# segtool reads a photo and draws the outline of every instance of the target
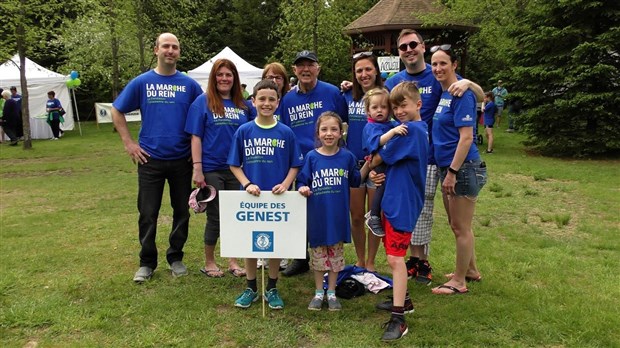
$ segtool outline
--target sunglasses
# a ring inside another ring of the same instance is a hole
[[[412,41],[408,43],[404,43],[398,46],[399,50],[404,51],[402,52],[407,51],[407,47],[412,48],[410,49],[415,49],[421,43],[414,41]]]
[[[352,58],[353,60],[361,58],[369,57],[373,56],[373,52],[371,51],[367,51],[363,52],[360,52],[353,55]]]
[[[449,51],[451,49],[451,45],[449,44],[445,44],[441,45],[438,45],[431,47],[430,52],[433,53],[434,53],[439,50],[445,51]]]

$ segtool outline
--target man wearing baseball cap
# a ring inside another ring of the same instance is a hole
[[[336,86],[319,80],[318,76],[321,69],[318,58],[315,52],[307,50],[298,52],[294,60],[292,68],[297,80],[297,88],[292,90],[283,97],[281,104],[281,121],[292,129],[296,136],[304,156],[315,147],[315,126],[316,120],[323,112],[330,111],[336,112],[344,122],[348,122],[348,108],[345,100]],[[305,260],[294,260],[282,273],[286,276],[292,276],[309,271],[308,256]]]

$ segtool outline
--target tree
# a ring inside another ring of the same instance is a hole
[[[528,1],[523,13],[509,26],[509,35],[515,38],[516,44],[510,51],[510,79],[518,91],[524,106],[528,110],[519,122],[528,135],[528,144],[533,146],[544,154],[558,156],[585,156],[599,154],[620,154],[620,44],[620,3],[604,1],[569,0],[563,1],[550,0]]]
[[[366,0],[283,0],[280,6],[281,19],[276,28],[274,35],[279,39],[271,59],[282,61],[286,67],[292,62],[297,52],[306,49],[314,50],[318,56],[322,67],[321,72],[322,79],[338,85],[344,79],[350,79],[351,61],[350,53],[351,39],[342,33],[342,28],[361,15],[370,8],[373,2]]]

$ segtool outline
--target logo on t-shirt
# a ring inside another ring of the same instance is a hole
[[[307,103],[294,106],[288,108],[288,112],[291,122],[299,120],[302,120],[314,117],[314,109],[323,109],[323,101],[314,101],[316,102]]]
[[[468,114],[466,115],[462,118],[462,121],[469,122],[473,121],[473,119],[471,115]]]
[[[311,188],[314,195],[320,194],[331,193],[335,193],[340,192],[339,186],[341,186],[343,177],[348,179],[349,173],[348,169],[338,168],[325,168],[316,171],[312,173],[312,184]]]
[[[186,93],[186,85],[161,84],[156,84],[148,83],[145,84],[146,92],[146,98],[175,98],[177,93]]]

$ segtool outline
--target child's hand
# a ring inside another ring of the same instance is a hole
[[[308,186],[303,186],[299,188],[298,191],[301,195],[305,197],[310,197],[308,196],[312,195],[312,192]]]
[[[260,196],[260,189],[258,185],[255,184],[251,184],[247,186],[245,190],[246,192],[255,196]]]
[[[272,189],[272,193],[275,194],[281,194],[287,191],[287,187],[286,187],[282,184],[276,184]]]
[[[407,126],[406,124],[402,124],[393,128],[392,130],[394,133],[403,136],[401,135],[406,135],[408,132]]]

